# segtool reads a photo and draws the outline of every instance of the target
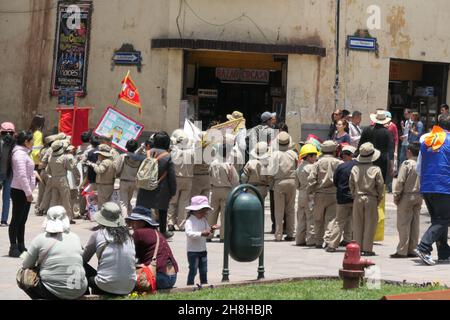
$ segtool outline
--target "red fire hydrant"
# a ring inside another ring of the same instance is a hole
[[[359,288],[360,281],[364,276],[365,268],[376,264],[372,261],[367,259],[362,259],[360,255],[360,247],[355,241],[351,241],[351,243],[347,245],[345,254],[343,262],[343,269],[339,269],[339,275],[344,281],[344,285],[343,289],[355,289]]]

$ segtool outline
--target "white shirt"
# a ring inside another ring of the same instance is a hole
[[[199,219],[191,214],[186,221],[185,226],[185,231],[187,239],[187,252],[203,252],[207,250],[206,245],[206,237],[202,237],[202,232],[206,230],[210,230],[210,227],[206,218]]]
[[[361,138],[362,131],[360,127],[357,125],[351,122],[349,124],[349,133],[352,147],[358,148],[359,142]]]

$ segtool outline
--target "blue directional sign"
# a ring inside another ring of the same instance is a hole
[[[350,36],[348,36],[347,43],[347,48],[353,50],[374,51],[378,50],[377,49],[377,39],[375,38],[365,38]]]
[[[136,51],[134,52],[116,52],[113,57],[113,60],[115,64],[126,65],[140,65],[142,61],[141,51]]]

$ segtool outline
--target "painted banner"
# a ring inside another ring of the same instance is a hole
[[[122,151],[126,152],[126,144],[128,140],[132,139],[137,140],[144,130],[144,126],[140,123],[136,121],[110,106],[106,110],[94,131],[94,134],[105,137],[110,135],[112,138],[112,146]]]
[[[89,37],[91,24],[92,2],[88,1],[81,1],[70,4],[70,3],[60,1],[58,4],[55,45],[54,54],[54,60],[51,93],[56,96],[61,92],[71,92],[79,96],[86,96],[86,87],[87,69],[89,45]]]

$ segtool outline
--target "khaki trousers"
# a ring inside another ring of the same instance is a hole
[[[114,186],[113,184],[109,185],[105,184],[100,184],[96,183],[96,188],[98,196],[98,210],[100,210],[103,204],[107,202],[111,201],[111,198],[114,191]]]
[[[348,204],[342,204],[344,205],[337,204],[336,214],[336,218],[334,221],[332,232],[331,232],[328,244],[330,248],[337,248],[341,240],[342,235],[344,234],[344,241],[349,242],[352,240],[352,236],[353,202]]]
[[[419,242],[420,222],[420,212],[423,200],[421,194],[404,194],[401,199],[397,209],[397,229],[399,233],[399,243],[397,249],[397,254],[405,256],[409,254],[413,254]]]
[[[358,195],[355,199],[353,205],[353,231],[354,239],[360,246],[362,251],[369,252],[373,252],[373,244],[378,222],[378,202],[376,197],[363,195]]]
[[[295,179],[287,179],[283,180],[275,181],[274,186],[274,195],[275,217],[275,240],[278,241],[282,240],[283,232],[283,218],[286,217],[286,231],[288,237],[294,237],[295,227],[295,202],[296,192]]]
[[[191,197],[190,195],[191,198],[195,196],[202,195],[208,197],[210,196],[211,186],[210,180],[210,176],[208,175],[195,175],[192,182]]]
[[[74,216],[70,201],[71,197],[70,189],[68,184],[67,177],[63,176],[64,177],[53,177],[49,178],[48,185],[50,189],[50,203],[49,207],[57,206],[58,205],[62,205],[66,211],[69,220],[73,220]]]
[[[268,191],[268,187],[266,186],[254,186],[257,188],[261,195],[262,197],[264,203],[265,201],[266,196],[267,198]]]
[[[314,207],[313,212],[314,220],[314,224],[315,242],[316,246],[322,246],[324,241],[327,243],[329,242],[329,238],[331,234],[331,229],[333,226],[333,222],[336,216],[336,204],[337,206],[336,194],[316,193],[314,197]]]
[[[296,235],[296,244],[299,245],[305,244],[308,245],[315,245],[314,230],[314,220],[313,211],[310,209],[308,197],[306,191],[300,189],[298,197],[297,222]]]
[[[192,188],[193,178],[189,177],[176,177],[177,189],[176,194],[172,198],[169,204],[168,215],[168,225],[177,226],[179,230],[184,230],[184,225],[187,217],[186,208],[190,202],[190,197]]]
[[[132,209],[131,201],[133,197],[134,192],[136,189],[136,182],[134,181],[129,181],[121,180],[120,183],[119,196],[120,194],[120,205],[122,212],[123,217],[131,215]]]
[[[42,184],[40,181],[38,184],[38,198],[36,202],[35,208],[40,209],[41,209],[42,199],[43,201],[46,186],[48,182],[49,177],[45,170],[42,170],[40,174],[41,180],[42,178]]]
[[[225,187],[212,187],[211,194],[211,206],[214,210],[208,215],[207,219],[210,226],[217,224],[218,219],[220,213],[220,239],[224,241],[225,227],[225,212],[226,202],[228,195],[231,191],[231,188]],[[209,238],[212,239],[214,235],[214,232],[212,232]]]

